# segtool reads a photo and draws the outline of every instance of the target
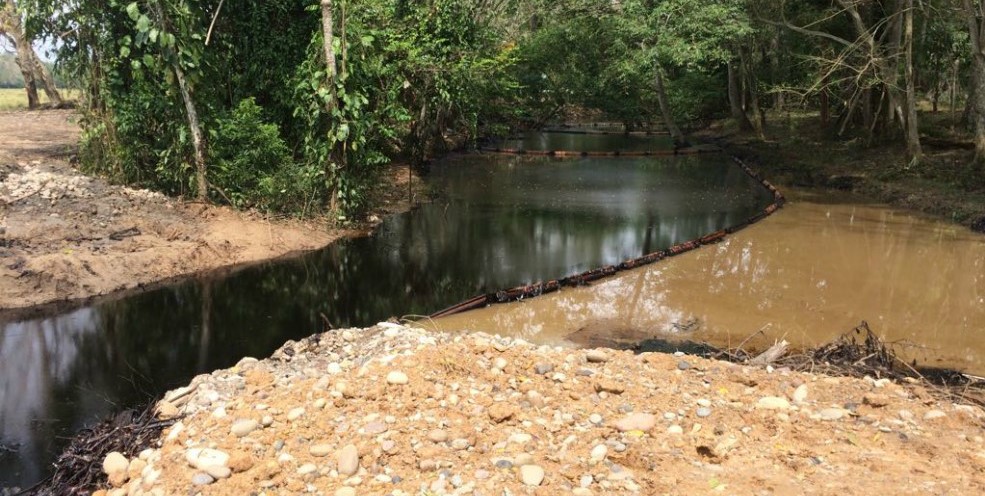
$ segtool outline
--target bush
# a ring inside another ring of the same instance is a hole
[[[277,125],[264,122],[263,110],[252,97],[243,100],[233,109],[217,119],[210,136],[211,143],[208,174],[211,185],[218,195],[213,194],[213,200],[227,202],[238,208],[251,207],[267,209],[301,211],[314,191],[319,189],[320,174],[298,166],[292,160],[290,150],[281,136]]]

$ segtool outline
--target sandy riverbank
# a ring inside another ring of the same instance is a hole
[[[835,494],[979,494],[985,490],[985,415],[980,408],[938,400],[922,386],[749,367],[688,356],[537,347],[521,341],[476,334],[440,334],[383,323],[371,329],[335,331],[288,343],[267,360],[245,358],[235,367],[194,378],[189,387],[170,392],[160,406],[165,416],[184,415],[151,449],[108,457],[109,494],[504,494]]]
[[[38,112],[0,112],[0,300],[0,315],[29,315],[35,305],[70,304],[96,296],[152,285],[210,270],[262,261],[320,248],[341,237],[360,233],[355,230],[329,230],[322,221],[303,222],[270,218],[256,213],[241,212],[225,207],[186,202],[149,191],[122,187],[79,172],[68,162],[75,153],[79,132],[74,111],[46,111]],[[383,205],[378,216],[410,207],[406,198],[406,169],[389,174],[393,198]]]

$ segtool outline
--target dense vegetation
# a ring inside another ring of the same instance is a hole
[[[923,158],[916,107],[921,103],[964,105],[966,126],[975,131],[977,152],[966,168],[980,176],[985,155],[985,25],[982,0],[841,0],[806,2],[799,0],[425,0],[274,0],[224,6],[224,0],[80,0],[68,3],[52,0],[17,0],[27,37],[58,38],[60,68],[71,73],[84,90],[82,159],[86,167],[124,181],[238,206],[299,213],[325,209],[341,219],[364,208],[382,165],[394,159],[420,162],[450,146],[556,119],[569,109],[591,109],[630,126],[665,125],[682,146],[687,140],[678,125],[715,117],[729,117],[737,127],[762,136],[770,113],[794,108],[819,110],[821,123],[833,138],[858,139],[868,145],[898,143],[907,149],[905,167],[919,167]]]

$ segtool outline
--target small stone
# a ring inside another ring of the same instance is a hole
[[[802,403],[807,400],[808,394],[808,389],[806,384],[801,384],[795,389],[791,396],[792,400],[796,403]]]
[[[273,417],[270,415],[266,415],[261,418],[260,424],[264,427],[268,427],[272,425],[274,421]]]
[[[471,447],[471,443],[468,439],[464,438],[457,438],[451,442],[451,447],[456,450],[463,450],[467,449]]]
[[[196,486],[202,486],[211,484],[216,481],[213,477],[206,473],[202,472],[197,472],[199,473],[194,474],[191,480],[192,484]]]
[[[545,363],[539,363],[535,365],[535,372],[540,375],[545,375],[553,371],[555,367],[551,364]]]
[[[299,475],[306,475],[317,471],[317,466],[312,463],[307,463],[300,466],[295,472]]]
[[[493,366],[494,369],[500,370],[504,370],[508,364],[507,360],[506,359],[501,357],[497,357],[494,361]]]
[[[605,392],[613,394],[622,394],[625,390],[625,385],[624,383],[606,379],[601,379],[595,383],[594,387],[596,392]]]
[[[333,446],[328,444],[317,444],[309,447],[309,454],[316,457],[323,457],[329,455],[333,450]]]
[[[222,451],[208,448],[192,448],[186,451],[186,460],[191,466],[200,470],[204,470],[208,467],[215,466],[227,466],[230,458],[229,455]]]
[[[386,375],[386,383],[393,385],[406,385],[409,381],[408,376],[404,373],[399,371],[392,371]]]
[[[603,444],[596,445],[591,451],[590,456],[591,460],[596,461],[602,461],[607,456],[608,448]]]
[[[888,396],[881,394],[872,393],[864,395],[863,399],[863,403],[870,406],[874,408],[879,408],[887,406],[890,402],[890,398]]]
[[[690,363],[686,361],[682,360],[677,363],[677,369],[682,371],[690,369],[691,367]]]
[[[375,435],[380,434],[388,430],[387,425],[383,422],[375,421],[367,424],[362,428],[363,432],[367,435]]]
[[[488,413],[489,417],[496,423],[500,423],[514,416],[514,412],[512,406],[503,402],[499,402],[489,406]]]
[[[230,478],[232,471],[228,467],[220,466],[212,466],[206,468],[205,471],[207,473],[216,480],[221,479]]]
[[[305,409],[301,407],[297,407],[289,411],[286,418],[290,421],[294,421],[302,417],[305,413]]]
[[[755,408],[761,409],[776,410],[785,410],[790,408],[790,403],[785,398],[773,396],[768,396],[759,399]]]
[[[599,414],[595,413],[590,415],[588,419],[591,424],[596,425],[600,425],[603,421],[603,417]]]
[[[633,413],[622,418],[614,423],[614,425],[620,432],[625,432],[637,430],[642,431],[648,431],[656,425],[657,418],[653,414],[637,413]]]
[[[494,464],[498,469],[507,470],[513,468],[513,463],[509,460],[503,459],[499,459],[501,460],[497,460]]]
[[[523,484],[530,486],[539,486],[545,478],[545,474],[544,469],[537,465],[525,465],[520,468],[520,479]]]
[[[710,416],[712,412],[710,408],[705,407],[701,407],[696,410],[696,413],[697,417],[701,418],[705,418]]]
[[[844,417],[846,411],[840,408],[826,408],[817,413],[822,420],[831,421],[835,421],[840,419]]]
[[[586,352],[586,358],[587,362],[592,363],[603,363],[609,361],[608,355],[603,351],[599,349],[593,349]]]
[[[359,468],[359,456],[357,448],[354,445],[350,444],[342,448],[337,455],[337,468],[339,473],[347,476],[355,474]]]
[[[230,432],[237,437],[244,437],[256,430],[260,426],[256,420],[248,419],[241,419],[234,422],[230,428]]]
[[[681,434],[683,434],[683,430],[681,426],[675,424],[670,426],[667,431],[670,434],[676,435]]]
[[[922,419],[926,420],[934,420],[946,417],[946,413],[940,410],[931,410],[926,412]]]
[[[710,400],[703,398],[699,399],[695,402],[701,407],[710,407],[712,403],[711,402]]]
[[[127,472],[130,463],[128,459],[120,453],[115,451],[108,454],[104,459],[102,467],[105,475],[112,475],[118,473],[123,473]]]
[[[430,441],[437,443],[441,443],[447,441],[448,437],[448,433],[441,429],[435,429],[430,431],[427,436]]]

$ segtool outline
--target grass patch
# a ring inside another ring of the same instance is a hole
[[[28,103],[26,91],[22,88],[0,88],[0,111],[20,110],[24,110],[28,108]],[[81,94],[80,90],[68,89],[59,89],[63,99],[68,100],[77,100]],[[42,104],[48,103],[47,97],[44,92],[39,90],[39,97]]]

